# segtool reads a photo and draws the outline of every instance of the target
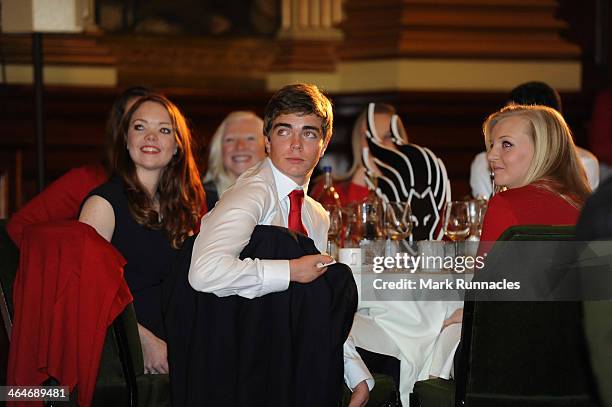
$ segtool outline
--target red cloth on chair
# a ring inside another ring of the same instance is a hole
[[[14,323],[9,354],[7,381],[9,385],[40,385],[51,376],[72,390],[78,383],[78,403],[86,407],[91,404],[102,350],[107,330],[112,322],[133,299],[123,276],[125,261],[121,255],[90,226],[76,221],[61,221],[28,226],[24,230],[20,251],[20,263],[14,286]]]

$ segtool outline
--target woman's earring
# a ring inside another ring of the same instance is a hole
[[[174,155],[176,155],[178,151],[178,147],[175,147],[173,154]]]

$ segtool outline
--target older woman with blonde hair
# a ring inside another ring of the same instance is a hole
[[[483,125],[488,159],[498,193],[491,200],[484,220],[481,242],[494,241],[509,227],[514,225],[537,224],[564,225],[576,223],[580,210],[591,191],[586,176],[585,170],[578,156],[571,132],[563,118],[556,110],[542,106],[511,105],[504,108],[490,116]]]
[[[253,112],[247,111],[234,111],[224,119],[215,132],[211,140],[208,158],[208,170],[204,178],[204,187],[206,191],[207,203],[209,210],[213,208],[220,195],[231,186],[244,171],[265,158],[265,152],[263,130],[263,120]]]

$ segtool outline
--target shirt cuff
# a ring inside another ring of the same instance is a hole
[[[289,260],[261,260],[263,267],[263,282],[259,297],[269,293],[283,291],[288,288],[290,279],[290,271]]]
[[[347,386],[348,386],[352,392],[354,388],[363,381],[366,380],[370,392],[373,388],[375,383],[373,378],[365,364],[360,357],[348,357],[345,354],[344,361],[344,379]]]

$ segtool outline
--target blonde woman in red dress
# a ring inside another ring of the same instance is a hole
[[[591,192],[583,165],[578,156],[571,132],[561,114],[552,108],[536,105],[510,105],[489,116],[483,125],[488,160],[493,173],[497,192],[489,202],[483,224],[479,254],[487,252],[507,228],[517,225],[541,224],[550,225],[576,225],[581,208]],[[462,309],[458,309],[450,318],[445,321],[445,326],[462,321]]]
[[[490,201],[484,221],[481,242],[494,241],[510,226],[531,224],[572,225],[576,223],[580,210],[591,191],[586,176],[585,170],[577,154],[570,130],[563,118],[556,110],[542,106],[523,106],[519,105],[506,107],[490,116],[483,125],[488,158],[498,192]]]

